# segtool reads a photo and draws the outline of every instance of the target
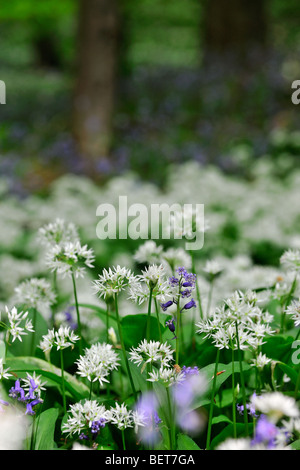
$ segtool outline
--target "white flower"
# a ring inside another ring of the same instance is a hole
[[[185,379],[184,373],[180,372],[177,372],[176,369],[172,368],[166,368],[162,367],[158,370],[155,370],[151,372],[149,372],[149,377],[147,380],[151,382],[158,382],[162,383],[165,387],[169,387],[175,384],[177,384],[184,381]]]
[[[149,364],[159,363],[162,366],[169,367],[171,362],[173,361],[173,356],[174,350],[166,343],[161,343],[157,341],[150,340],[149,343],[145,338],[136,348],[132,348],[129,354],[130,355],[129,359],[133,362],[138,365],[150,363]]]
[[[109,268],[108,270],[104,269],[103,270],[101,275],[99,275],[98,280],[93,281],[93,286],[96,294],[101,298],[105,299],[110,298],[119,293],[129,286],[134,281],[134,276],[131,272],[131,270],[124,267],[116,266],[118,267]]]
[[[263,354],[260,352],[257,357],[255,357],[252,361],[252,365],[257,367],[258,369],[262,370],[265,366],[271,362],[271,359],[267,358],[268,357],[264,354]]]
[[[300,417],[298,405],[296,401],[291,396],[287,396],[280,392],[269,392],[252,398],[252,403],[255,409],[268,416],[271,421],[275,423],[284,417],[288,417],[294,419]]]
[[[108,338],[109,340],[114,346],[117,345],[118,342],[117,337],[115,331],[113,327],[110,327],[108,330]]]
[[[136,262],[140,264],[144,263],[151,264],[160,262],[163,249],[162,245],[158,246],[154,241],[150,240],[147,240],[144,244],[140,245],[133,257]]]
[[[120,406],[116,401],[115,406],[116,407],[111,407],[107,414],[108,418],[108,419],[112,424],[116,425],[119,430],[124,430],[127,428],[132,428],[134,424],[134,416],[132,411],[127,409],[127,406],[123,402]]]
[[[68,437],[74,434],[78,434],[78,435],[82,432],[91,428],[93,423],[102,420],[108,421],[108,413],[104,406],[100,404],[95,400],[85,400],[84,404],[80,402],[70,406],[69,416],[68,417],[67,422],[62,425],[62,433],[68,433]]]
[[[9,379],[10,375],[11,376],[13,375],[7,372],[11,369],[10,368],[4,369],[4,367],[3,358],[0,358],[0,380],[5,379]]]
[[[102,387],[103,382],[110,382],[107,378],[112,370],[117,369],[119,365],[119,355],[115,352],[110,344],[102,344],[98,343],[91,346],[91,348],[85,350],[85,355],[80,357],[76,362],[78,369],[77,373],[82,377],[87,377],[88,380],[92,382],[98,381]]]
[[[57,350],[64,349],[70,347],[74,347],[75,342],[79,340],[79,336],[75,335],[75,333],[68,327],[60,326],[58,331],[53,330],[48,330],[48,334],[44,335],[39,347],[45,352],[51,350],[53,346],[56,346]]]
[[[222,272],[223,268],[220,265],[216,260],[208,260],[206,263],[204,268],[203,269],[205,272],[214,277],[218,274]]]
[[[25,441],[30,422],[27,417],[24,413],[20,414],[18,411],[11,407],[10,406],[7,410],[1,413],[0,426],[0,450],[25,450]]]
[[[27,372],[26,371],[27,377],[22,379],[22,380],[24,384],[24,389],[28,391],[31,390],[35,393],[35,398],[40,398],[41,396],[42,391],[46,390],[44,386],[47,382],[42,382],[41,379],[41,375],[37,376],[35,370],[32,375]]]
[[[16,298],[15,299],[16,303],[25,304],[28,308],[32,307],[40,311],[44,309],[44,308],[48,308],[55,303],[56,297],[55,293],[52,290],[50,283],[45,279],[32,278],[23,282],[18,286],[15,289]]]
[[[291,316],[292,320],[293,320],[296,327],[298,327],[300,324],[300,300],[294,301],[296,300],[293,300],[290,305],[286,308],[285,312],[286,314]]]
[[[69,242],[73,243],[79,241],[77,229],[73,223],[67,223],[62,219],[57,218],[54,222],[50,223],[39,229],[38,234],[38,241],[42,244],[47,246],[63,244]]]
[[[285,251],[281,257],[280,260],[281,264],[288,270],[292,272],[299,272],[300,268],[300,251],[299,249],[295,250],[290,249],[286,251]]]
[[[75,242],[67,242],[63,244],[57,244],[53,246],[47,251],[46,262],[51,271],[56,272],[64,277],[67,276],[71,277],[73,272],[76,278],[83,277],[86,269],[86,267],[92,268],[95,257],[92,249],[88,249],[87,245],[82,246],[79,241]]]
[[[22,313],[24,311],[18,312],[15,306],[10,311],[7,306],[5,307],[7,318],[8,318],[9,326],[7,326],[7,332],[8,338],[12,335],[12,343],[17,339],[22,342],[22,336],[29,334],[26,332],[34,332],[31,320],[27,319],[28,312]],[[22,324],[23,322],[23,326],[19,326]]]

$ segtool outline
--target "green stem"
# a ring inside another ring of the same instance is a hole
[[[196,281],[196,290],[198,305],[199,305],[200,319],[203,319],[203,312],[201,299],[201,295],[198,280],[197,282],[197,278]],[[192,271],[195,275],[196,273],[195,264],[195,260],[193,252],[191,255],[192,263]]]
[[[109,328],[109,305],[107,301],[106,306],[106,342],[108,345],[109,339],[109,332],[108,334]]]
[[[214,284],[214,279],[212,279],[210,283],[210,286],[208,296],[207,308],[206,315],[208,317],[210,309],[212,297],[213,288]]]
[[[57,281],[57,274],[55,270],[53,273],[53,290],[56,296],[56,300],[54,305],[52,305],[52,313],[51,318],[52,324],[52,328],[54,328],[55,322],[55,316],[56,308],[58,300],[58,296]]]
[[[121,431],[122,436],[122,440],[123,450],[126,451],[126,447],[125,436],[124,430]]]
[[[60,353],[61,367],[61,371],[62,385],[62,389],[63,407],[64,413],[65,415],[67,411],[66,406],[66,401],[65,388],[64,371],[64,362],[63,355],[63,351],[61,348]]]
[[[233,426],[234,438],[238,437],[237,436],[236,423],[236,406],[235,387],[235,380],[234,373],[235,375],[234,360],[234,349],[232,345],[232,404],[233,422]]]
[[[32,334],[31,341],[31,356],[34,356],[35,340],[36,325],[37,321],[37,311],[34,307],[33,312],[33,330],[34,330]]]
[[[166,391],[168,404],[169,422],[169,432],[170,446],[170,450],[175,450],[175,439],[176,441],[175,435],[175,431],[173,417],[171,401],[169,389],[169,387],[166,387]]]
[[[294,396],[297,401],[299,386],[300,388],[300,368],[299,370],[297,380],[295,388],[295,392]]]
[[[157,302],[157,299],[155,299],[155,306],[157,321],[158,328],[160,341],[162,344],[162,340],[161,325],[159,319],[159,310]]]
[[[236,328],[236,333],[238,350],[238,354],[240,370],[240,377],[242,388],[243,405],[244,409],[244,418],[246,435],[248,438],[249,434],[248,423],[248,418],[246,402],[246,393],[244,375],[243,371],[242,362],[241,352],[239,340],[238,325],[236,320],[235,324]]]
[[[79,308],[78,300],[77,295],[76,283],[74,273],[72,269],[72,279],[74,295],[75,303],[77,318],[77,324],[78,334],[80,338],[79,343],[79,351],[81,355],[82,353],[82,343],[81,328],[81,324]]]
[[[181,329],[180,326],[180,310],[179,297],[178,300],[177,308],[176,323],[176,364],[179,364],[179,358],[180,340]]]
[[[151,286],[149,289],[150,291],[148,305],[147,325],[147,329],[146,336],[147,341],[149,344],[150,339],[150,335],[151,317],[151,311],[152,303],[153,289]]]
[[[212,394],[211,399],[209,415],[208,427],[206,443],[206,449],[209,450],[210,444],[211,435],[212,421],[214,404],[217,375],[219,362],[220,354],[220,350],[218,347],[217,352],[215,367],[213,382]]]
[[[118,298],[116,293],[115,295],[115,306],[116,316],[118,328],[119,336],[124,359],[128,375],[135,401],[137,400],[137,395],[134,384],[130,368],[128,359],[126,353],[124,341],[123,336],[120,319],[118,307]]]

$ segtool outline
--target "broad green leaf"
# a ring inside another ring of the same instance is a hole
[[[188,436],[183,434],[178,434],[177,439],[177,450],[201,450],[199,446]]]
[[[232,419],[231,421],[227,416],[224,415],[221,415],[213,417],[212,422],[212,424],[217,424],[226,422],[228,423],[232,423]]]
[[[50,408],[39,415],[37,419],[37,426],[35,444],[35,450],[51,450],[57,447],[54,440],[55,427],[59,412],[59,410],[55,408]]]
[[[121,323],[125,347],[127,349],[138,346],[139,343],[146,338],[147,330],[147,314],[138,314],[134,315],[129,315],[125,316],[121,319]],[[153,340],[159,340],[159,333],[157,321],[156,317],[151,316],[150,321],[150,338]]]
[[[282,363],[278,363],[279,366],[282,371],[290,378],[294,385],[296,385],[298,377],[298,372],[291,367],[287,365]]]
[[[234,434],[233,428],[233,424],[230,424],[224,428],[212,441],[211,444],[210,449],[214,449],[217,447],[228,438],[232,438]],[[244,435],[245,431],[245,425],[241,423],[237,423],[236,426],[237,433],[237,437],[241,437]],[[249,432],[252,432],[252,429],[253,425],[249,423]]]

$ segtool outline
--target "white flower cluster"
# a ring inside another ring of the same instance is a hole
[[[97,343],[86,349],[84,356],[80,356],[80,357],[76,362],[78,369],[77,373],[82,377],[86,377],[90,382],[94,382],[98,381],[102,387],[103,382],[110,382],[107,378],[112,370],[117,369],[120,364],[119,360],[120,360],[119,356],[113,349],[112,345],[104,343],[103,344]]]
[[[70,414],[67,420],[67,422],[62,425],[62,431],[70,436],[76,434],[80,435],[83,434],[89,430],[91,431],[95,423],[101,422],[103,426],[108,423],[115,425],[120,430],[135,427],[136,430],[140,426],[144,426],[145,422],[141,414],[136,411],[129,410],[124,403],[120,404],[116,402],[114,407],[106,409],[104,405],[100,404],[95,400],[85,400],[85,403],[77,403],[73,405],[70,405]]]
[[[291,318],[294,322],[295,327],[296,327],[300,326],[300,299],[298,300],[293,300],[290,305],[286,308],[285,313],[290,316],[291,316]]]
[[[205,333],[207,337],[211,338],[213,343],[220,349],[226,348],[237,349],[239,345],[241,350],[252,348],[256,351],[263,343],[266,335],[272,335],[274,332],[269,324],[273,321],[273,316],[266,312],[262,311],[256,304],[256,294],[249,291],[244,294],[240,291],[236,291],[233,296],[226,300],[221,308],[217,308],[210,318],[202,320],[196,324],[199,333]]]
[[[164,268],[162,264],[159,265],[151,265],[143,270],[141,275],[135,276],[130,286],[129,299],[141,305],[150,298],[150,290],[151,289],[153,298],[163,302],[166,298],[171,296],[169,284],[166,278],[166,274]]]
[[[93,282],[93,286],[96,294],[101,298],[108,299],[119,293],[129,286],[130,286],[134,279],[134,275],[131,270],[124,267],[117,266],[112,268],[107,269],[103,269],[102,274],[99,275],[98,279]]]
[[[95,257],[92,249],[88,249],[87,245],[81,245],[80,241],[75,242],[68,242],[54,245],[47,251],[46,258],[46,264],[52,272],[56,272],[64,277],[66,276],[71,277],[73,273],[76,278],[84,276],[87,267],[92,268]]]
[[[55,346],[58,350],[62,350],[71,347],[73,348],[75,343],[79,340],[79,336],[75,335],[74,331],[68,327],[60,326],[58,330],[52,329],[53,330],[48,330],[48,334],[43,336],[42,340],[39,347],[45,352],[49,351]]]
[[[147,340],[143,340],[136,348],[131,348],[129,355],[129,360],[133,362],[139,366],[142,365],[142,373],[147,364],[155,367],[158,369],[149,371],[149,377],[146,379],[151,382],[160,382],[167,386],[180,382],[184,377],[182,373],[177,371],[171,364],[174,360],[173,356],[174,350],[166,343],[161,343],[157,341],[150,340],[149,343]]]
[[[285,251],[281,257],[280,260],[281,264],[288,270],[292,272],[298,273],[300,270],[300,251],[299,249],[293,250],[294,249],[290,249],[286,251]]]
[[[32,278],[25,281],[18,285],[15,289],[15,299],[16,303],[23,304],[28,308],[34,308],[41,312],[48,308],[55,303],[56,296],[52,289],[50,283],[46,279],[42,278]]]
[[[9,377],[13,375],[8,372],[11,369],[9,368],[4,369],[4,359],[2,358],[0,358],[0,380],[5,379],[9,379]]]
[[[78,232],[76,226],[72,223],[67,223],[62,219],[58,218],[54,221],[40,228],[38,232],[38,241],[43,245],[48,247],[62,244],[70,242],[75,242],[79,240]]]
[[[7,331],[7,341],[9,341],[9,337],[12,336],[12,343],[17,339],[22,342],[22,335],[27,335],[29,331],[33,334],[34,330],[31,319],[28,319],[28,312],[22,313],[24,311],[18,312],[16,307],[13,307],[10,311],[6,305],[5,310],[9,325],[3,324]]]

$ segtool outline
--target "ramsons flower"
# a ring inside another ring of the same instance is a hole
[[[46,279],[42,278],[33,278],[20,283],[15,289],[15,299],[16,303],[23,304],[28,308],[34,308],[41,312],[45,309],[49,309],[56,301],[56,296],[51,287],[50,283]]]
[[[104,405],[100,404],[95,400],[86,400],[82,403],[80,402],[70,406],[68,413],[68,417],[66,422],[62,426],[62,432],[67,434],[69,436],[76,435],[76,433],[78,438],[82,434],[91,433],[95,432],[97,426],[97,433],[100,429],[108,420],[108,413]],[[94,423],[98,423],[97,425]]]
[[[5,310],[9,325],[3,324],[7,331],[7,340],[8,342],[11,335],[13,343],[17,339],[22,342],[22,336],[28,334],[28,332],[34,332],[33,326],[31,320],[27,318],[28,316],[28,312],[22,313],[24,311],[18,312],[16,307],[13,307],[10,311],[6,305]]]
[[[86,349],[84,356],[80,356],[80,357],[76,362],[78,368],[77,373],[82,377],[86,377],[90,382],[94,382],[98,381],[102,387],[103,382],[109,382],[108,377],[111,371],[117,369],[120,363],[120,359],[118,354],[113,350],[112,345],[103,343],[104,344],[97,343]]]
[[[108,299],[121,292],[131,285],[134,279],[134,275],[131,270],[124,267],[117,266],[112,268],[107,269],[103,269],[102,274],[93,283],[93,287],[95,292],[99,297],[104,299]]]
[[[46,257],[46,264],[52,272],[56,272],[64,277],[66,276],[71,277],[73,273],[76,278],[83,277],[87,267],[92,268],[95,259],[93,249],[88,249],[87,245],[81,245],[80,240],[75,242],[68,242],[54,245],[54,246],[48,249]]]
[[[290,249],[286,251],[285,251],[281,257],[280,259],[280,263],[289,271],[293,272],[298,273],[300,269],[300,251],[299,249],[295,250]]]
[[[80,338],[74,333],[75,332],[68,327],[59,326],[61,327],[56,331],[54,329],[48,330],[48,334],[43,336],[42,340],[39,347],[45,352],[50,351],[55,346],[57,350],[64,349],[69,347],[73,348],[76,342]]]
[[[285,417],[294,419],[299,418],[300,414],[298,405],[294,398],[283,394],[283,393],[275,391],[276,392],[269,392],[256,396],[252,397],[252,403],[255,409],[260,412],[267,416],[270,421],[275,424],[283,418]]]
[[[9,368],[4,369],[4,362],[3,358],[0,358],[0,380],[4,379],[8,379],[13,375],[8,372],[11,369]]]
[[[68,223],[62,219],[57,218],[54,222],[47,224],[39,229],[38,234],[38,241],[43,245],[49,246],[53,246],[63,244],[70,242],[74,243],[80,240],[79,239],[78,232],[76,226],[72,223]]]
[[[129,355],[130,355],[129,360],[133,362],[139,366],[142,364],[157,364],[162,367],[170,367],[170,364],[173,360],[173,356],[174,350],[166,343],[161,343],[157,341],[150,340],[149,342],[145,339],[135,348],[131,348]]]

